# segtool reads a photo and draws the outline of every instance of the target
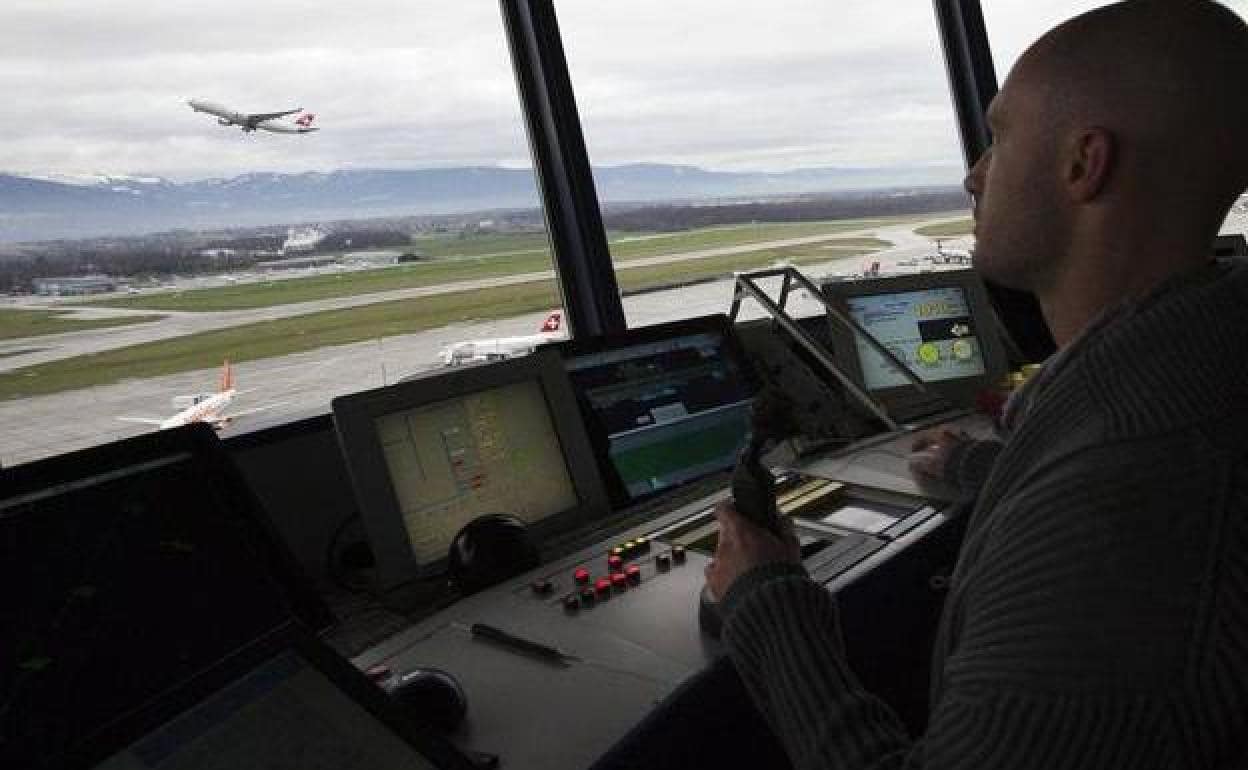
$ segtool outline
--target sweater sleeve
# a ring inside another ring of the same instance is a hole
[[[944,479],[966,497],[974,497],[985,482],[1004,444],[1000,441],[993,439],[968,441],[954,448],[950,453],[945,468]]]
[[[1188,766],[1175,729],[1175,687],[1190,651],[1187,646],[1201,578],[1199,555],[1209,552],[1208,526],[1176,533],[1171,500],[1140,479],[1151,474],[1162,485],[1179,482],[1159,467],[1132,468],[1124,453],[1108,451],[1075,466],[1040,475],[1035,486],[999,506],[981,558],[960,573],[945,621],[953,642],[949,656],[937,661],[939,683],[926,734],[912,741],[888,706],[863,689],[846,663],[834,597],[795,566],[768,565],[741,576],[723,599],[725,646],[752,697],[798,769],[841,768],[1143,768]],[[1196,499],[1202,479],[1183,490],[1194,508],[1213,501]],[[1173,558],[1176,548],[1193,560]]]
[[[765,565],[742,576],[732,586],[720,605],[725,618],[724,639],[728,652],[754,702],[786,749],[795,768],[857,768],[898,766],[911,744],[900,721],[882,701],[863,690],[845,662],[837,608],[830,595],[795,565]]]

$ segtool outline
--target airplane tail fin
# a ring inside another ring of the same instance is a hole
[[[562,320],[562,312],[557,310],[551,312],[539,328],[539,333],[552,333],[560,331]]]
[[[227,358],[223,363],[220,381],[219,392],[225,392],[234,388],[234,384],[233,373],[229,362]]]

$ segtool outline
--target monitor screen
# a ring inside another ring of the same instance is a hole
[[[497,386],[436,402],[377,416],[374,423],[413,555],[423,564],[444,557],[453,537],[467,523],[484,514],[507,512],[530,524],[574,506],[577,500],[569,469],[563,459],[562,448],[540,385],[532,380]]]
[[[157,433],[4,472],[0,481],[0,579],[9,587],[0,600],[0,648],[7,651],[0,666],[0,692],[5,693],[0,719],[0,765],[13,756],[43,756],[69,750],[163,692],[195,676],[227,656],[291,622],[295,615],[265,543],[202,444],[217,441],[207,425]]]
[[[971,406],[981,391],[994,385],[1006,372],[1006,352],[983,285],[975,271],[963,269],[857,280],[830,281],[821,287],[830,304],[855,322],[877,342],[892,353],[928,386],[928,393],[919,393],[906,376],[849,326],[828,318],[836,364],[854,381],[870,393],[896,419],[910,419],[938,409]]]
[[[847,301],[850,314],[864,329],[926,382],[984,375],[985,371],[983,352],[976,333],[975,323],[965,290],[958,286],[944,286],[921,290],[850,297]],[[908,379],[864,339],[859,337],[855,339],[858,358],[867,388],[873,390],[907,385]]]
[[[378,578],[384,586],[442,570],[455,535],[475,518],[491,514],[510,514],[526,522],[535,533],[553,532],[606,510],[605,496],[558,356],[548,352],[428,377],[336,399],[333,404],[335,424],[378,569]]]
[[[623,505],[670,489],[697,478],[732,467],[745,441],[749,426],[753,382],[726,318],[721,315],[637,329],[615,338],[561,343],[560,348],[614,504]]]

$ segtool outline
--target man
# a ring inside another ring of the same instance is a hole
[[[1060,350],[1011,405],[1011,429],[978,494],[934,651],[931,712],[926,735],[911,738],[884,704],[862,690],[844,662],[834,601],[801,570],[796,547],[752,526],[727,504],[717,509],[723,532],[706,581],[722,605],[725,647],[756,707],[797,768],[1165,768],[1248,767],[1248,269],[1210,263],[1212,242],[1229,208],[1248,183],[1248,32],[1237,16],[1213,2],[1136,0],[1093,11],[1053,29],[1021,57],[988,113],[996,142],[970,172],[965,185],[975,199],[976,267],[989,280],[1035,293]],[[938,474],[961,442],[936,435],[918,469]]]

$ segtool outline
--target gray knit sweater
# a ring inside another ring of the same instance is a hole
[[[1248,768],[1248,268],[1216,266],[1183,276],[1083,337],[1026,393],[1028,405],[994,463],[974,508],[935,647],[928,733],[913,739],[883,703],[864,691],[844,662],[835,602],[795,565],[761,566],[736,581],[723,601],[726,646],[749,691],[798,768]]]

